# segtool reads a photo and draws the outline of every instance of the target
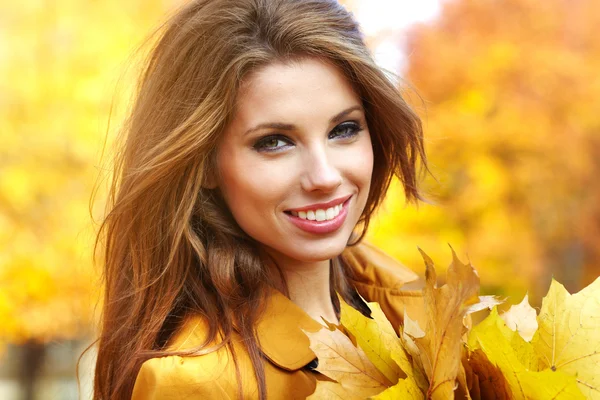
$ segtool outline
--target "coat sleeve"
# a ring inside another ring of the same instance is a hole
[[[211,371],[210,365],[203,363],[200,356],[193,359],[176,356],[169,356],[150,359],[143,363],[137,376],[132,395],[132,400],[159,400],[213,399],[231,399],[230,394],[224,389],[216,376]]]

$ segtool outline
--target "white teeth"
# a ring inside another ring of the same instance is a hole
[[[315,213],[316,219],[318,221],[323,221],[325,220],[327,216],[325,211],[321,209],[317,209]]]
[[[334,208],[328,208],[325,213],[326,213],[326,219],[328,219],[329,220],[334,218],[335,216],[335,212]]]
[[[330,220],[333,219],[339,215],[343,208],[343,204],[340,204],[333,207],[327,209],[323,209],[304,211],[292,211],[291,214],[300,218],[304,219],[320,221]]]

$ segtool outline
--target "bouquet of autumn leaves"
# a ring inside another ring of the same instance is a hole
[[[342,302],[340,325],[331,324],[315,333],[307,332],[312,349],[319,359],[317,370],[326,377],[317,381],[316,389],[309,399],[488,399],[600,399],[600,278],[576,294],[570,295],[562,285],[553,280],[538,315],[525,298],[522,303],[499,315],[496,307],[501,301],[493,296],[479,296],[479,278],[472,265],[460,263],[453,250],[453,260],[448,270],[446,284],[438,288],[434,264],[420,249],[426,264],[426,280],[423,292],[423,315],[413,315],[405,308],[403,323],[398,327],[392,326],[377,303],[367,303],[372,311],[371,320]],[[471,328],[469,314],[486,308],[492,309],[489,316]]]

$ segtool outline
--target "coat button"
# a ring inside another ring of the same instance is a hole
[[[306,368],[313,370],[317,368],[319,364],[318,362],[318,358],[316,358],[311,361],[311,362],[306,365]]]

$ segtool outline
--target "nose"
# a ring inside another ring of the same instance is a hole
[[[317,191],[330,192],[335,191],[342,183],[342,175],[335,164],[333,155],[328,154],[326,147],[318,146],[307,151],[306,157],[303,157],[304,168],[304,173],[301,180],[302,189],[309,192]]]

